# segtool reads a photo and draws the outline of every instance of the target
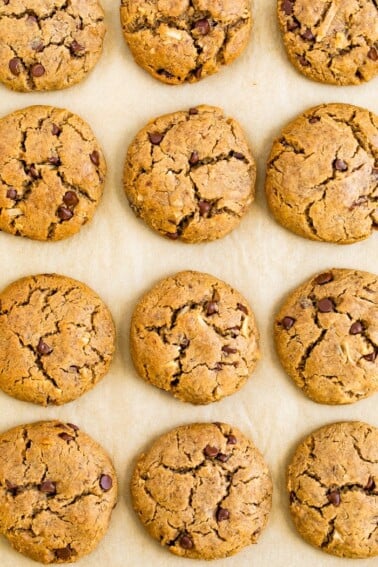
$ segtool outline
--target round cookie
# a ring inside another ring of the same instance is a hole
[[[13,90],[26,92],[64,89],[81,81],[96,64],[101,54],[105,32],[104,13],[98,0],[71,0],[67,2],[63,0],[22,0],[4,0],[0,5],[0,81]]]
[[[92,388],[101,380],[108,370],[114,353],[115,343],[115,330],[110,312],[98,295],[83,283],[64,276],[53,274],[43,274],[22,278],[9,285],[0,295],[0,388],[9,395],[19,399],[43,405],[53,404],[60,405],[74,400]]]
[[[251,0],[191,0],[138,0],[121,0],[120,17],[125,39],[136,62],[154,77],[162,82],[170,84],[192,83],[219,71],[222,66],[232,63],[245,49],[249,40],[252,25]]]
[[[285,46],[290,59],[294,66],[302,73],[311,79],[325,83],[339,85],[353,85],[368,81],[378,74],[378,8],[376,2],[371,0],[332,0],[328,2],[321,0],[278,0],[278,17]]]
[[[345,269],[333,269],[313,277],[290,294],[279,311],[275,321],[275,336],[277,352],[283,367],[299,388],[310,398],[316,402],[330,404],[347,404],[355,402],[378,391],[378,276],[367,272]]]
[[[259,358],[259,335],[252,310],[243,296],[226,283],[210,275],[186,270],[161,281],[141,298],[132,316],[130,336],[131,355],[136,369],[140,376],[153,385],[170,392],[178,399],[195,404],[207,404],[221,399],[236,392],[243,386],[254,369]]]
[[[128,150],[124,171],[124,188],[131,207],[137,216],[141,217],[150,227],[164,236],[190,243],[214,240],[223,237],[236,227],[254,199],[256,172],[255,162],[244,133],[236,121],[226,117],[221,109],[204,105],[195,108],[159,117],[151,122],[138,133]]]
[[[256,543],[267,522],[271,506],[272,484],[270,473],[260,452],[238,429],[222,423],[196,423],[175,428],[157,439],[147,453],[140,455],[132,477],[131,488],[134,509],[152,537],[156,539],[171,552],[182,557],[208,560],[226,557],[235,554],[245,546]]]
[[[106,172],[106,165],[102,150],[89,126],[78,116],[66,110],[48,106],[33,106],[12,113],[0,119],[0,230],[16,235],[44,241],[49,240],[59,240],[77,233],[83,225],[92,219],[103,191],[104,179]]]
[[[0,435],[0,531],[17,551],[36,561],[46,564],[74,562],[92,551],[106,533],[117,498],[117,479],[113,464],[103,448],[75,425],[56,421],[46,421],[16,427]]]
[[[378,429],[363,422],[342,422],[325,426],[309,435],[297,448],[288,470],[287,486],[290,496],[290,509],[295,526],[303,538],[309,543],[332,555],[351,558],[366,558],[378,555],[378,532],[377,528],[378,506]]]
[[[365,109],[346,104],[335,103],[322,105],[309,109],[286,126],[273,144],[267,167],[266,190],[269,206],[277,221],[296,234],[313,240],[347,244],[367,238],[378,225],[378,116]]]

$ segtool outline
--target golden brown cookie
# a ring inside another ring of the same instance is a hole
[[[226,117],[221,109],[204,105],[195,108],[159,117],[151,122],[138,133],[128,150],[124,171],[124,188],[132,210],[152,228],[164,236],[190,243],[208,241],[223,237],[236,227],[254,199],[256,172],[255,162],[244,133],[236,121]]]
[[[309,109],[286,126],[273,144],[267,167],[266,190],[269,205],[277,221],[296,234],[314,240],[347,244],[367,238],[378,225],[378,116],[365,109],[347,104],[336,103],[322,105]]]
[[[208,274],[191,271],[176,274],[161,281],[142,297],[133,314],[131,325],[130,340],[131,355],[136,369],[140,376],[150,383],[173,394],[178,399],[195,404],[206,404],[216,401],[237,391],[243,386],[254,369],[259,358],[259,335],[253,313],[245,298],[237,291],[224,282]]]
[[[328,2],[321,0],[278,0],[278,17],[285,46],[291,61],[298,70],[311,79],[325,83],[340,85],[352,85],[368,81],[378,74],[378,6],[375,0],[332,0]]]
[[[117,478],[112,462],[103,448],[75,425],[56,421],[46,421],[16,427],[0,435],[0,531],[17,551],[41,563],[72,563],[94,550],[107,531],[117,496]]]
[[[231,63],[244,51],[249,39],[252,25],[251,0],[191,0],[125,0],[121,0],[120,17],[125,39],[136,62],[158,80],[169,84],[192,83],[217,72],[223,66]]]
[[[377,526],[378,510],[378,429],[363,422],[342,422],[325,426],[309,435],[297,448],[288,470],[288,479],[287,486],[290,496],[290,509],[295,526],[303,538],[312,545],[332,555],[351,558],[366,558],[378,555],[378,530]]]
[[[279,311],[275,321],[275,335],[277,352],[284,369],[304,393],[316,402],[330,404],[349,404],[373,394],[378,391],[378,276],[371,273],[348,269],[333,269],[314,276],[290,294]]]
[[[83,283],[64,276],[53,274],[44,274],[22,278],[9,285],[0,295],[0,388],[9,395],[19,399],[43,405],[53,404],[60,405],[74,400],[95,386],[107,372],[113,356],[115,345],[115,330],[110,312],[98,295]]]
[[[101,54],[105,32],[104,13],[98,0],[71,0],[67,2],[63,0],[3,0],[0,4],[0,81],[13,90],[27,92],[63,89],[81,81],[96,64]]]
[[[106,165],[102,150],[89,126],[78,116],[66,110],[48,106],[33,106],[11,113],[0,120],[0,230],[16,235],[44,241],[49,240],[59,240],[75,234],[82,226],[92,219],[102,194],[106,169]]]
[[[134,509],[152,537],[156,539],[171,552],[182,557],[211,560],[232,555],[248,545],[256,543],[267,522],[271,506],[272,484],[270,473],[260,452],[238,429],[224,423],[196,423],[175,428],[157,439],[147,453],[140,455],[132,477],[131,488]]]

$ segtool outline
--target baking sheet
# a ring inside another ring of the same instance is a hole
[[[0,233],[0,288],[18,278],[32,273],[57,272],[82,280],[98,292],[111,309],[118,329],[118,352],[108,375],[95,389],[78,400],[59,408],[44,408],[14,400],[0,391],[0,432],[21,423],[56,418],[76,423],[105,447],[114,460],[120,483],[119,501],[108,533],[95,552],[80,561],[81,567],[197,566],[204,563],[175,557],[149,537],[131,509],[128,484],[135,457],[160,434],[180,424],[198,421],[225,421],[234,424],[253,440],[263,453],[272,471],[275,491],[270,521],[257,546],[249,547],[234,557],[213,563],[220,567],[330,567],[342,565],[374,565],[374,560],[340,560],[312,548],[297,535],[289,516],[285,487],[285,469],[296,444],[313,429],[332,421],[362,419],[378,427],[377,395],[350,406],[331,407],[319,405],[306,398],[291,382],[280,367],[273,348],[272,325],[274,314],[286,293],[317,271],[335,267],[348,267],[377,272],[378,233],[364,242],[345,247],[307,241],[288,232],[275,223],[267,211],[263,190],[265,164],[273,138],[288,121],[309,107],[324,102],[347,102],[367,107],[378,114],[377,79],[358,87],[337,88],[314,83],[299,75],[287,61],[280,39],[275,14],[276,0],[254,0],[255,25],[252,40],[245,54],[230,67],[198,84],[173,87],[158,83],[135,65],[123,41],[119,21],[117,0],[103,0],[108,29],[103,56],[91,76],[82,84],[63,92],[31,94],[13,93],[0,86],[0,115],[31,104],[51,104],[68,108],[88,121],[104,147],[109,169],[104,197],[93,222],[74,237],[58,243],[38,243]],[[199,245],[187,245],[166,240],[153,233],[134,217],[126,202],[121,184],[124,155],[133,136],[150,119],[160,114],[195,106],[201,103],[220,105],[244,126],[258,161],[259,174],[256,202],[238,229],[220,241]],[[197,407],[177,401],[138,378],[132,366],[128,349],[128,330],[131,313],[140,295],[163,277],[183,269],[193,269],[211,273],[238,288],[246,297],[254,309],[262,336],[262,359],[254,375],[239,393],[209,406]],[[0,538],[0,567],[24,567],[36,564],[13,551],[4,538]]]

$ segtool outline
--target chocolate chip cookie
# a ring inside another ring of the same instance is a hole
[[[340,85],[352,85],[368,81],[378,74],[378,6],[376,0],[332,0],[328,2],[321,0],[278,0],[278,16],[285,46],[291,61],[298,70],[311,79],[325,83]]]
[[[357,422],[343,422],[325,426],[309,435],[297,448],[288,470],[288,481],[287,485],[290,496],[290,509],[294,523],[301,536],[311,544],[330,554],[342,557],[357,558],[366,558],[378,555],[378,530],[377,526],[378,510],[378,429],[365,423]]]
[[[33,106],[11,113],[0,120],[0,230],[19,236],[23,236],[38,240],[59,240],[75,234],[82,226],[92,219],[102,194],[106,169],[106,165],[102,150],[89,126],[78,116],[66,110],[48,106]]]
[[[218,400],[237,391],[243,386],[254,369],[260,356],[259,349],[259,335],[253,313],[245,298],[237,291],[224,282],[210,275],[186,270],[161,281],[142,297],[133,314],[131,325],[130,342],[131,352],[135,367],[140,376],[153,385],[170,392],[178,399],[195,404],[207,404]]]
[[[140,455],[132,477],[131,488],[134,509],[150,534],[171,552],[182,557],[211,560],[232,555],[248,545],[256,543],[267,522],[271,506],[272,482],[268,467],[259,451],[238,429],[224,423],[196,423],[176,428],[157,439],[147,453]]]
[[[300,286],[286,299],[275,320],[275,336],[278,355],[285,370],[304,393],[316,402],[330,404],[347,404],[355,402],[378,391],[378,276],[362,271],[343,269],[333,269],[317,275]]]
[[[0,295],[0,388],[9,395],[19,399],[43,405],[53,404],[61,405],[77,398],[95,386],[107,372],[114,354],[115,330],[110,312],[97,294],[84,284],[70,278],[54,274],[43,274],[20,279],[8,286]]]
[[[81,81],[96,64],[101,54],[105,32],[104,13],[98,0],[71,0],[67,2],[63,0],[22,0],[3,0],[0,4],[0,81],[13,90],[27,92],[63,89]]]
[[[365,109],[347,104],[334,103],[322,105],[310,109],[298,117],[284,128],[281,135],[274,142],[267,167],[266,190],[269,205],[277,221],[296,234],[313,240],[347,244],[367,238],[378,225],[378,116]]]
[[[226,117],[221,109],[204,105],[184,111],[162,116],[152,121],[138,133],[128,150],[124,171],[124,188],[132,209],[140,217],[153,229],[171,239],[194,243],[222,238],[236,227],[254,199],[256,172],[255,162],[244,133],[236,121]]]
[[[46,421],[16,427],[0,435],[0,531],[17,551],[44,564],[74,562],[92,551],[106,533],[117,498],[117,479],[113,464],[103,448],[75,425],[56,421]]]
[[[125,39],[136,62],[158,80],[170,84],[192,83],[217,72],[220,68],[233,62],[244,51],[249,39],[252,25],[251,0],[191,0],[138,0],[121,0],[120,16]]]

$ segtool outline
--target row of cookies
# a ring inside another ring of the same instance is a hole
[[[204,105],[162,116],[149,122],[135,137],[128,149],[124,170],[124,188],[132,210],[158,233],[171,239],[192,243],[212,240],[223,237],[236,227],[250,207],[255,195],[256,165],[244,132],[234,119],[226,117],[221,109]],[[274,142],[268,162],[266,180],[266,192],[269,206],[278,222],[295,233],[309,239],[346,244],[367,238],[378,225],[378,117],[368,110],[347,104],[326,104],[307,110],[288,125]],[[102,194],[106,172],[106,164],[102,150],[89,126],[78,116],[66,110],[48,106],[33,106],[12,113],[0,119],[0,229],[13,234],[40,240],[58,240],[73,234],[92,218]]]
[[[187,0],[121,0],[120,15],[124,37],[136,62],[156,79],[168,84],[192,83],[216,72],[223,66],[231,63],[246,49],[252,27],[251,0],[195,0],[191,2]],[[49,0],[42,3],[35,0],[3,0],[0,6],[0,81],[11,89],[24,92],[62,89],[78,83],[92,70],[101,55],[106,29],[103,10],[98,0],[73,0],[68,4],[60,0]],[[277,0],[278,17],[286,49],[294,66],[307,77],[322,82],[339,85],[358,84],[371,79],[378,73],[378,16],[376,4],[368,0],[339,2],[334,0],[325,6],[323,0]]]
[[[138,458],[131,478],[131,491],[133,507],[151,536],[172,553],[184,557],[209,560],[233,555],[248,545],[256,543],[267,523],[271,507],[273,485],[270,472],[258,448],[236,428],[224,423],[196,423],[178,427],[158,438],[147,451]],[[0,435],[0,531],[17,551],[41,563],[70,563],[93,551],[107,531],[117,499],[117,477],[113,464],[104,449],[76,425],[57,421],[46,421],[16,427]],[[362,422],[343,422],[328,425],[312,433],[298,445],[288,469],[287,482],[291,514],[299,533],[310,543],[328,553],[343,557],[359,558],[372,557],[378,554],[377,522],[376,514],[378,467],[378,429]]]

